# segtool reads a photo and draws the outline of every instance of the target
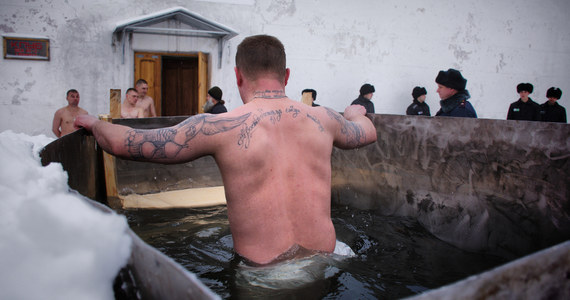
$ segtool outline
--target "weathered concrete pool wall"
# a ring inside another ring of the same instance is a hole
[[[378,143],[350,151],[333,149],[333,202],[373,210],[386,215],[412,216],[439,238],[467,250],[516,255],[527,254],[570,238],[569,198],[570,194],[570,125],[538,122],[390,115],[370,115],[377,129]]]
[[[210,155],[184,164],[164,165],[153,163],[137,162],[116,158],[117,186],[117,190],[120,195],[125,195],[133,193],[139,194],[156,193],[174,190],[209,187],[219,186],[223,186],[223,182],[219,170],[215,161]],[[188,117],[183,116],[177,117],[163,117],[139,119],[121,119],[113,120],[113,123],[143,129],[158,128],[170,126],[180,123]]]

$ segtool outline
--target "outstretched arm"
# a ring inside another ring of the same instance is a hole
[[[189,118],[177,125],[171,127],[146,130],[132,128],[120,125],[116,125],[101,121],[91,116],[81,116],[76,119],[75,127],[83,127],[92,132],[100,146],[106,151],[112,154],[125,159],[163,163],[175,163],[186,162],[205,155],[214,153],[217,145],[215,135],[228,131],[242,124],[249,117],[249,113],[238,117],[220,117],[208,114],[200,114]]]
[[[371,120],[366,117],[366,109],[360,105],[351,105],[345,109],[344,116],[342,116],[338,113],[332,110],[327,108],[327,112],[330,117],[335,120],[338,126],[334,138],[334,146],[344,149],[351,149],[361,147],[372,143],[377,140],[376,130]]]

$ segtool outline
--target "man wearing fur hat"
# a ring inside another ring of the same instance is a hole
[[[539,104],[533,101],[529,96],[533,91],[533,85],[529,83],[521,83],[517,85],[517,91],[521,97],[518,100],[510,104],[507,116],[507,120],[518,120],[539,121]]]
[[[468,100],[470,97],[469,91],[465,89],[467,81],[458,70],[452,69],[451,68],[446,71],[441,70],[438,74],[435,80],[438,86],[437,92],[441,99],[440,103],[441,107],[435,116],[465,117],[476,118],[478,117],[474,108]]]
[[[221,99],[223,94],[222,91],[219,87],[215,86],[208,91],[207,100],[206,104],[204,106],[204,113],[218,114],[227,112],[227,110],[225,106],[224,107],[225,101]]]
[[[431,116],[429,107],[425,101],[427,93],[426,89],[423,87],[415,86],[412,93],[413,99],[413,103],[409,105],[406,111],[406,115],[414,115]]]
[[[549,99],[539,107],[539,120],[547,122],[554,122],[567,123],[566,111],[565,108],[557,103],[557,100],[559,100],[563,92],[558,88],[552,87],[547,90],[546,97]]]
[[[354,105],[360,105],[364,107],[365,107],[367,113],[371,113],[374,114],[375,112],[374,104],[371,101],[371,99],[375,90],[374,86],[370,84],[366,83],[360,88],[360,94],[358,98],[354,100],[351,104]]]

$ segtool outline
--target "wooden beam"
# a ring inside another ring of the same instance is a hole
[[[116,119],[121,118],[121,90],[119,89],[110,89],[110,118],[112,119]]]

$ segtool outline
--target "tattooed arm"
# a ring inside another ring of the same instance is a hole
[[[352,149],[367,145],[376,141],[377,137],[376,130],[371,120],[366,117],[366,112],[365,108],[359,105],[351,105],[345,109],[344,116],[326,107],[328,116],[333,120],[336,127],[334,139],[334,146],[344,149]]]
[[[224,115],[218,115],[202,114],[190,117],[179,124],[171,127],[146,130],[111,124],[92,118],[83,117],[76,120],[75,127],[83,127],[92,132],[100,146],[106,151],[112,154],[125,159],[165,163],[177,163],[189,161],[204,155],[213,154],[215,142],[213,136],[233,129],[241,125],[249,117],[249,113],[236,117],[228,117]]]

